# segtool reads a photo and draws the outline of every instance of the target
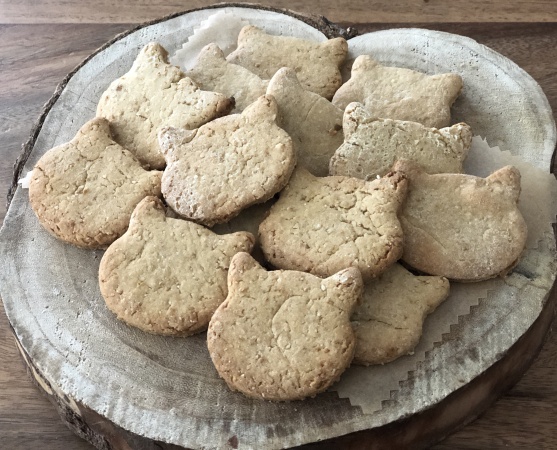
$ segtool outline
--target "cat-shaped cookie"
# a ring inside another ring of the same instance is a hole
[[[345,109],[351,101],[363,103],[367,110],[375,117],[418,122],[428,127],[441,128],[450,126],[450,108],[458,96],[463,86],[462,78],[458,75],[450,73],[430,75],[404,68],[390,67],[384,66],[368,55],[362,55],[357,57],[353,64],[350,80],[338,89],[332,101],[338,108]]]
[[[267,260],[279,268],[306,271],[319,276],[329,276],[346,267],[357,267],[365,280],[375,277],[401,257],[403,246],[403,233],[397,215],[406,193],[407,182],[402,172],[393,172],[380,179],[367,182],[356,178],[340,177],[315,177],[301,167],[295,171],[288,185],[281,193],[279,199],[259,228],[259,235],[262,248]]]
[[[520,193],[520,173],[515,167],[507,166],[498,170],[486,178],[463,174],[426,174],[420,167],[411,161],[401,160],[394,165],[392,169],[406,173],[409,183],[408,195],[400,215],[405,238],[403,259],[407,264],[427,274],[442,276],[459,281],[478,281],[506,274],[516,265],[526,243],[527,226],[517,206]]]
[[[161,171],[146,171],[132,153],[118,144],[112,139],[108,121],[102,118],[95,118],[83,125],[71,141],[47,151],[38,161],[32,173],[29,189],[30,203],[41,224],[59,239],[77,246],[87,248],[104,248],[124,233],[128,226],[130,217],[136,205],[146,196],[161,196]]]
[[[213,313],[227,296],[227,271],[233,256],[238,252],[250,252],[254,243],[254,237],[250,233],[240,232],[224,235],[217,235],[200,225],[184,220],[167,217],[161,201],[154,197],[147,197],[135,208],[128,231],[107,249],[102,258],[99,269],[99,283],[101,292],[109,309],[120,319],[128,324],[150,333],[177,336],[187,336],[205,330]]]
[[[351,268],[343,270],[325,279],[301,272],[280,270],[267,272],[248,253],[239,253],[233,257],[228,276],[228,297],[215,313],[210,322],[207,335],[209,353],[218,372],[230,388],[251,397],[278,401],[297,400],[313,396],[325,390],[341,376],[352,360],[355,346],[355,338],[349,319],[362,291],[362,279],[357,269]]]
[[[133,152],[142,163],[151,168],[160,169],[164,167],[165,161],[159,150],[157,139],[158,129],[162,126],[172,126],[193,129],[217,117],[227,114],[234,106],[234,101],[223,94],[199,90],[198,86],[178,68],[168,63],[166,50],[158,43],[150,43],[140,51],[129,72],[111,83],[107,90],[103,93],[97,107],[97,115],[108,119],[111,123],[111,129],[116,141]]]

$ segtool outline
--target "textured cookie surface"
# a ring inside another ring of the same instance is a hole
[[[220,236],[201,226],[185,220],[166,217],[162,203],[156,197],[147,197],[134,210],[128,231],[108,248],[103,256],[99,269],[99,281],[101,292],[109,309],[119,318],[130,325],[155,334],[185,336],[202,331],[206,328],[213,313],[227,296],[227,270],[234,253],[251,250],[255,239],[250,233],[242,232]]]
[[[321,393],[337,380],[353,359],[355,340],[349,319],[362,291],[362,280],[357,270],[353,268],[344,270],[326,279],[322,279],[306,273],[282,270],[267,272],[252,258],[246,253],[239,253],[232,260],[228,277],[228,297],[211,318],[207,335],[209,352],[219,374],[233,390],[237,390],[251,397],[280,401],[303,399]]]
[[[135,206],[147,195],[160,196],[162,172],[144,170],[139,161],[128,151],[112,140],[108,122],[101,118],[95,118],[85,124],[71,141],[50,150],[43,155],[35,166],[29,188],[30,203],[40,222],[43,226],[61,240],[84,248],[100,248],[108,245],[125,232]]]
[[[279,268],[305,271],[320,276],[329,276],[346,267],[357,267],[365,280],[378,275],[402,255],[403,235],[397,214],[405,196],[407,183],[402,173],[394,172],[383,178],[368,182],[354,178],[340,177],[315,177],[301,167],[295,171],[288,186],[281,192],[278,202],[272,207],[269,215],[259,227],[259,236],[263,251],[268,261]]]
[[[345,137],[344,143],[337,149],[330,161],[330,174],[348,176],[364,179],[370,179],[387,174],[397,159],[408,159],[420,164],[427,173],[460,173],[471,144],[472,134],[470,127],[463,123],[440,129],[426,127],[416,122],[373,118],[360,103],[350,103],[344,112],[343,125]]]
[[[428,127],[442,128],[450,125],[450,108],[460,93],[463,83],[459,75],[450,73],[446,74],[428,75],[408,69],[383,66],[369,56],[361,55],[354,61],[350,80],[343,85],[336,93],[332,101],[337,106],[344,109],[352,102],[358,102],[363,103],[367,110],[375,117],[418,122]]]
[[[200,51],[195,66],[185,74],[194,81],[201,89],[218,92],[224,94],[228,97],[233,97],[235,101],[235,109],[231,112],[240,112],[260,97],[265,94],[268,82],[245,68],[236,64],[229,63],[226,59],[221,49],[215,44],[209,44]]]
[[[171,126],[191,129],[198,127],[214,118],[228,113],[234,106],[233,100],[220,93],[203,91],[177,67],[168,64],[166,50],[158,44],[150,43],[142,49],[129,72],[113,82],[101,97],[97,109],[97,115],[108,119],[111,123],[111,129],[116,141],[133,152],[142,163],[152,168],[160,169],[164,167],[164,159],[158,148],[157,133],[160,126]]]
[[[493,173],[486,179],[464,174],[427,174],[412,162],[401,160],[394,165],[394,169],[405,173],[409,181],[409,192],[400,217],[405,239],[403,260],[411,266],[425,273],[462,281],[477,281],[505,274],[516,264],[524,248],[527,235],[526,223],[517,207],[520,191],[520,174],[516,168],[507,166]]]
[[[430,276],[415,276],[397,263],[392,266],[376,279],[370,281],[365,285],[362,300],[352,315],[351,321],[356,337],[356,349],[353,363],[363,365],[384,364],[392,361],[403,355],[411,354],[418,343],[422,333],[423,323],[427,315],[434,311],[440,303],[447,298],[450,288],[448,280],[442,277]]]
[[[270,35],[252,25],[242,28],[238,38],[238,48],[227,57],[228,61],[243,66],[264,79],[270,79],[281,67],[289,67],[294,69],[301,83],[305,88],[326,98],[330,99],[342,83],[342,79],[339,68],[345,60],[348,47],[346,41],[342,38],[336,38],[320,43],[314,42],[292,37]]]
[[[330,157],[343,142],[342,124],[343,112],[329,101],[319,95],[304,89],[298,80],[295,71],[289,68],[282,68],[271,79],[267,92],[276,98],[279,109],[279,123],[292,138],[293,144],[297,154],[298,166],[302,166],[316,176],[324,176],[328,175]]]
[[[273,96],[263,96],[241,113],[217,119],[193,131],[168,128],[162,130],[159,137],[161,149],[168,163],[162,179],[163,196],[172,209],[182,216],[209,226],[229,220],[250,205],[266,201],[283,188],[289,179],[295,164],[295,157],[291,139],[286,132],[276,125],[277,106]]]

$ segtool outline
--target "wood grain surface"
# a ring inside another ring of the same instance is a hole
[[[68,0],[18,1],[0,0],[0,192],[6,193],[12,178],[12,167],[43,106],[64,76],[87,55],[115,35],[141,22],[186,9],[207,6],[211,2],[199,1],[184,2],[157,0],[146,2],[121,1],[117,3],[101,0],[93,3]],[[547,95],[553,110],[557,111],[557,23],[557,2],[543,1],[454,1],[430,0],[420,1],[402,0],[366,2],[359,0],[342,5],[338,2],[312,0],[303,2],[283,0],[261,3],[321,15],[344,26],[357,25],[361,32],[401,26],[416,26],[462,34],[471,37],[508,57],[530,73]],[[550,332],[543,350],[519,383],[479,418],[434,447],[439,449],[557,448],[557,435],[554,430],[557,419],[557,333]],[[14,343],[4,311],[0,306],[0,449],[90,449],[94,448],[75,436],[61,423],[54,409],[32,384]],[[3,203],[0,207],[0,222],[5,217],[5,209]]]

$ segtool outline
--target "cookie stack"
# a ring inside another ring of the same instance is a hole
[[[450,109],[464,85],[457,74],[427,75],[406,69],[382,66],[367,55],[355,59],[350,80],[342,85],[341,68],[347,56],[347,42],[340,37],[319,44],[291,37],[269,35],[252,25],[241,30],[236,50],[227,56],[213,43],[201,50],[196,65],[185,73],[168,62],[166,49],[153,42],[142,49],[129,72],[113,82],[99,100],[96,117],[81,128],[73,140],[47,152],[35,166],[30,185],[30,203],[42,225],[60,240],[85,248],[107,248],[99,267],[99,288],[109,309],[122,321],[147,332],[171,336],[187,336],[207,330],[207,345],[216,369],[229,387],[251,397],[280,401],[301,399],[321,393],[335,382],[352,362],[365,365],[384,364],[413,351],[419,340],[425,318],[449,295],[449,281],[472,282],[505,275],[518,261],[526,242],[526,224],[517,208],[521,176],[514,167],[505,167],[484,179],[460,173],[473,137],[470,127],[462,122],[451,126]]]

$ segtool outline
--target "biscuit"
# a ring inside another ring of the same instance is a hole
[[[218,236],[204,227],[188,221],[166,217],[162,202],[154,197],[147,197],[139,203],[133,213],[128,231],[110,246],[102,257],[99,269],[99,285],[107,306],[118,318],[130,325],[151,333],[164,335],[187,336],[205,330],[213,313],[227,295],[227,272],[232,256],[238,252],[251,251],[255,240],[251,234],[244,232]]]
[[[242,210],[254,204],[265,202],[286,185],[295,165],[295,157],[291,139],[286,132],[276,125],[277,106],[273,96],[263,96],[241,113],[217,119],[193,131],[168,128],[162,130],[159,137],[161,149],[168,163],[162,178],[162,193],[169,206],[182,216],[208,226],[228,221]]]
[[[319,43],[293,37],[270,35],[252,25],[243,27],[238,37],[238,48],[226,58],[229,62],[243,66],[263,79],[270,79],[281,67],[289,67],[294,69],[302,85],[308,90],[330,99],[342,83],[342,77],[339,69],[346,57],[348,48],[346,40],[340,37]]]
[[[359,269],[364,280],[377,276],[402,256],[403,235],[397,214],[406,193],[407,181],[401,172],[393,172],[382,178],[367,182],[359,179],[344,177],[315,177],[301,167],[295,171],[288,185],[281,193],[279,199],[259,228],[259,237],[266,259],[278,268],[305,271],[321,277],[329,276],[344,268],[353,266]]]
[[[113,82],[102,95],[97,108],[97,115],[108,119],[111,123],[111,129],[115,140],[134,153],[141,162],[151,168],[160,169],[164,167],[165,162],[157,144],[157,131],[163,125],[193,129],[217,117],[227,114],[234,106],[233,100],[220,93],[203,91],[177,67],[168,64],[166,50],[158,44],[150,43],[142,49],[129,72]]]
[[[108,121],[102,118],[96,118],[84,124],[72,140],[48,151],[40,158],[33,170],[29,190],[30,203],[41,224],[56,237],[64,241],[83,248],[104,248],[125,232],[134,208],[144,197],[150,195],[161,196],[161,171],[145,171],[133,154],[112,140]]]
[[[452,73],[429,75],[408,69],[383,66],[369,56],[361,55],[356,58],[353,65],[350,79],[336,92],[332,103],[344,110],[350,102],[358,102],[363,103],[366,109],[375,117],[418,122],[428,127],[442,128],[450,125],[450,108],[458,96],[463,86],[462,78],[458,75]]]
[[[376,279],[372,280],[365,285],[362,301],[355,310],[351,318],[351,323],[356,336],[356,349],[353,363],[363,365],[384,364],[392,361],[403,355],[411,354],[421,338],[423,323],[426,316],[432,312],[448,297],[450,288],[448,280],[442,277],[430,276],[415,276],[399,264],[397,262]]]
[[[329,161],[334,152],[343,142],[342,124],[343,112],[329,101],[319,95],[304,89],[298,80],[295,71],[289,68],[281,68],[271,79],[266,93],[275,96],[279,109],[279,124],[292,138],[294,148],[297,154],[298,164],[317,176],[327,176],[329,169]]]
[[[250,397],[276,401],[297,400],[313,396],[325,390],[341,376],[352,360],[355,346],[354,334],[349,322],[350,316],[361,294],[363,282],[356,268],[345,269],[325,279],[301,272],[280,270],[267,272],[247,253],[239,253],[233,257],[228,277],[228,297],[215,313],[210,322],[207,334],[208,349],[213,362],[219,374],[232,390],[239,391]]]
[[[185,74],[194,81],[200,88],[205,90],[219,92],[229,97],[233,97],[235,101],[235,109],[231,111],[235,113],[243,111],[247,106],[255,101],[266,92],[268,81],[264,80],[244,67],[227,62],[223,52],[216,44],[209,44],[202,49],[198,56],[195,66]]]
[[[527,226],[517,206],[520,192],[520,173],[515,167],[507,166],[493,173],[485,179],[465,174],[441,174],[427,175],[417,164],[404,160],[399,160],[392,169],[404,172],[409,180],[409,192],[400,216],[405,238],[403,260],[412,267],[427,274],[442,276],[458,281],[478,281],[506,274],[516,265],[526,243]]]
[[[440,129],[426,127],[416,122],[403,121],[388,119],[378,119],[369,114],[361,103],[350,103],[344,112],[343,125],[345,137],[344,142],[336,151],[330,161],[330,174],[355,177],[363,179],[370,179],[387,174],[397,159],[409,159],[421,165],[427,173],[462,173],[462,164],[468,153],[471,144],[472,134],[470,127],[463,123]]]

